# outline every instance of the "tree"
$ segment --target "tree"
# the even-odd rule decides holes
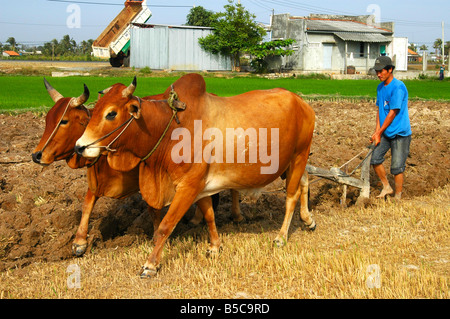
[[[233,4],[233,0],[228,0],[229,4],[224,6],[225,12],[216,13],[213,17],[214,21],[211,25],[214,29],[212,34],[199,39],[199,43],[204,50],[215,54],[220,53],[231,56],[233,61],[233,70],[237,70],[240,66],[239,58],[241,52],[261,42],[262,38],[267,32],[255,22],[255,15],[250,13],[240,4]]]
[[[16,47],[17,43],[14,37],[9,37],[6,42],[10,44],[12,51],[15,51],[16,49]]]
[[[287,48],[290,46],[296,41],[292,39],[287,39],[285,40],[276,40],[259,44],[252,47],[248,49],[249,53],[254,56],[251,63],[253,68],[255,69],[257,73],[262,73],[267,71],[268,64],[266,60],[268,57],[283,56],[287,56],[292,55],[294,51]]]
[[[187,20],[186,25],[191,26],[198,26],[211,27],[215,21],[214,18],[214,12],[205,9],[205,8],[201,6],[197,6],[192,8],[189,12],[187,16]]]
[[[408,50],[409,49],[415,52],[417,51],[417,48],[415,44],[413,43],[412,43],[408,46]]]
[[[421,47],[420,45],[420,50],[423,51],[428,51],[428,48],[424,43]]]
[[[82,40],[79,46],[79,49],[82,55],[89,54],[92,52],[92,45],[94,41],[93,39],[90,39],[86,41]]]
[[[433,45],[434,50],[435,48],[435,52],[437,55],[438,49],[441,54],[442,39],[438,38],[439,39],[436,39]]]
[[[75,41],[72,39],[71,39],[69,35],[64,35],[58,46],[58,54],[61,55],[71,55],[75,54],[76,49],[77,45]]]

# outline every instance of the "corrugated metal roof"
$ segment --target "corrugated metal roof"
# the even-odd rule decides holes
[[[385,36],[381,34],[377,33],[373,33],[351,32],[334,32],[335,35],[341,39],[345,41],[365,42],[368,43],[377,43],[390,42],[391,40]]]
[[[376,33],[391,34],[392,32],[379,28],[365,24],[353,21],[333,20],[311,20],[307,19],[306,22],[306,26],[308,31],[318,31],[341,32],[353,32]]]
[[[154,24],[136,23],[132,23],[132,25],[141,28],[151,28],[160,27],[169,28],[188,29],[199,29],[208,30],[212,30],[215,28],[210,27],[198,26],[194,26],[172,25]]]

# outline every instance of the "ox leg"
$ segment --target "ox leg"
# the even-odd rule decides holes
[[[178,189],[175,195],[167,213],[162,220],[156,232],[155,239],[155,246],[147,261],[144,265],[140,276],[143,278],[152,277],[156,275],[159,266],[164,245],[173,230],[192,204],[204,185],[197,185],[198,188],[191,185]]]
[[[244,219],[244,218],[241,213],[239,199],[240,201],[240,194],[239,192],[235,190],[231,190],[232,200],[232,216],[233,222],[238,223],[242,222]]]
[[[203,214],[198,205],[198,202],[197,205],[194,216],[192,218],[189,222],[190,223],[193,225],[197,226],[198,225],[202,222],[203,218]]]
[[[244,218],[241,213],[240,208],[239,202],[240,196],[239,192],[234,190],[231,190],[232,200],[232,211],[231,213],[233,222],[238,223],[243,222]],[[199,207],[198,206],[198,202],[197,205],[195,213],[193,217],[189,222],[194,225],[198,225],[202,221],[204,216]],[[217,195],[213,195],[213,207],[214,209],[218,208],[214,204],[214,196],[215,196],[219,197]]]
[[[197,205],[196,210],[194,214],[194,215],[189,222],[195,226],[199,225],[202,222],[204,215],[198,206],[198,202]],[[213,210],[217,210],[220,198],[219,194],[218,193],[211,196],[213,208]]]
[[[220,246],[220,241],[215,222],[214,212],[211,197],[206,197],[201,199],[197,202],[198,206],[201,210],[207,223],[209,232],[210,240],[210,246],[208,250],[207,255],[213,255],[218,253],[220,249],[221,245]]]
[[[304,225],[307,230],[314,231],[316,227],[316,224],[308,208],[308,203],[309,183],[308,174],[306,170],[305,170],[301,179],[300,184],[301,189],[300,206],[300,218]]]
[[[294,210],[299,198],[301,198],[301,207],[300,214],[302,220],[309,229],[314,230],[315,228],[315,224],[308,210],[308,176],[306,170],[305,171],[306,160],[299,159],[296,163],[292,163],[288,172],[286,182],[286,190],[287,194],[286,199],[286,209],[283,224],[278,235],[274,241],[275,244],[280,247],[286,244],[288,237],[289,226],[290,226]]]
[[[78,229],[76,233],[75,239],[72,245],[72,251],[74,255],[78,256],[82,256],[85,252],[87,248],[87,237],[88,227],[90,215],[96,202],[99,198],[93,194],[90,189],[88,189],[82,208],[82,215],[80,223]]]
[[[153,239],[154,243],[156,242],[155,237],[156,239],[156,232],[158,228],[161,221],[161,211],[153,208],[149,206],[148,209],[148,211],[152,219],[153,224],[153,228],[154,232],[153,235]]]

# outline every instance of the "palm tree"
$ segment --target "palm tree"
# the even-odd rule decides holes
[[[17,45],[16,41],[14,37],[9,37],[6,42],[9,43],[12,49],[12,51],[15,51],[16,49],[16,45]]]
[[[442,39],[438,38],[439,39],[436,39],[433,45],[434,50],[435,48],[435,50],[436,55],[439,49],[439,53],[443,53],[441,52],[442,40]]]
[[[428,51],[428,48],[424,43],[420,48],[421,51]]]

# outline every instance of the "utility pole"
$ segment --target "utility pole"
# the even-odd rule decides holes
[[[444,21],[442,21],[442,47],[441,51],[442,59],[442,64],[445,64],[445,53],[444,49],[445,47],[444,43],[445,45],[444,36]]]

